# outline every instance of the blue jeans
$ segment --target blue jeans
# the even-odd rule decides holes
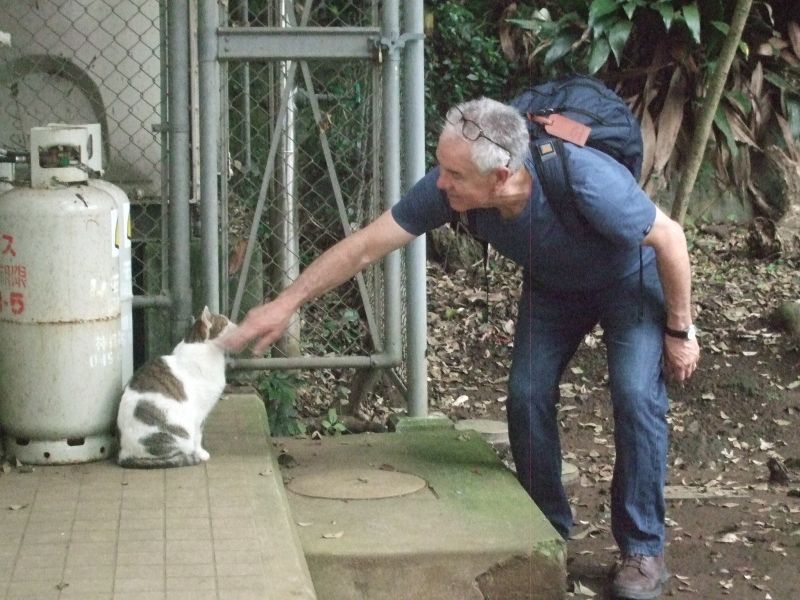
[[[655,264],[644,266],[641,283],[639,272],[605,289],[586,293],[554,293],[532,288],[527,272],[520,303],[509,384],[508,413],[510,442],[519,481],[560,534],[566,538],[573,523],[570,507],[561,482],[561,454],[556,404],[559,400],[559,383],[563,370],[585,336],[599,321],[607,351],[610,390],[613,407],[616,456],[612,484],[612,532],[623,554],[657,555],[663,553],[665,506],[663,492],[665,482],[668,429],[666,418],[668,403],[662,372],[663,332],[665,313],[663,295]]]

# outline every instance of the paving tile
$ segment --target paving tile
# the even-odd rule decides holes
[[[265,595],[264,591],[258,590],[230,589],[219,590],[218,596],[219,600],[283,600],[273,596]]]
[[[166,600],[218,600],[217,592],[212,590],[169,590],[168,588],[166,595]],[[268,600],[262,597],[260,600]]]
[[[267,584],[265,578],[261,576],[217,576],[218,590],[255,590],[267,592]]]
[[[66,565],[63,574],[63,581],[72,582],[84,579],[108,579],[113,580],[115,568],[115,564],[108,564],[102,565],[94,563],[89,565]]]
[[[265,577],[264,563],[260,562],[241,562],[217,563],[217,573],[219,577],[249,576],[260,577]]]
[[[163,580],[165,575],[164,566],[160,564],[152,565],[129,565],[117,564],[115,572],[115,579],[119,580],[122,579],[128,580],[149,579]]]
[[[114,593],[116,598],[118,593],[162,592],[163,593],[165,589],[165,582],[163,577],[147,577],[136,579],[125,579],[115,578],[114,583]]]
[[[35,581],[10,582],[7,593],[9,597],[17,597],[30,596],[43,599],[48,598],[55,598],[60,594],[57,586],[61,581],[47,581],[39,580]]]
[[[95,531],[91,530],[86,530],[72,531],[70,537],[71,542],[114,542],[117,540],[118,534],[115,529],[108,529],[104,530],[99,530]]]
[[[54,566],[48,566],[40,562],[38,565],[29,564],[17,565],[14,569],[10,580],[14,582],[35,581],[53,581],[57,583],[62,580],[63,569],[62,565]]]
[[[174,591],[181,591],[190,590],[195,591],[216,592],[216,578],[211,576],[204,577],[167,577],[166,584],[167,592]]]
[[[166,576],[175,578],[182,577],[216,577],[216,566],[212,563],[180,564],[167,563],[166,568]]]
[[[63,592],[68,591],[70,595],[105,594],[107,598],[112,593],[114,581],[113,577],[97,578],[84,577],[84,578],[66,578],[62,579],[64,583],[68,583],[68,586],[62,590],[62,597],[64,596]]]
[[[163,590],[153,591],[132,591],[115,588],[113,598],[113,600],[165,600],[165,593]]]
[[[119,530],[118,535],[118,539],[121,541],[150,541],[165,540],[164,529],[160,527],[156,529],[139,529]]]

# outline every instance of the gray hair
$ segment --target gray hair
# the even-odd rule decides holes
[[[513,172],[519,170],[529,153],[529,133],[523,116],[515,108],[489,98],[483,97],[459,104],[447,112],[449,117],[457,108],[463,117],[477,124],[484,134],[472,142],[471,147],[472,161],[481,173],[485,174],[497,168],[507,166]],[[442,135],[454,135],[462,137],[463,120],[455,123],[446,118],[442,130]]]

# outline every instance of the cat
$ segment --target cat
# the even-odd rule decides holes
[[[195,465],[208,460],[210,454],[201,446],[204,421],[218,401],[225,387],[225,349],[216,341],[224,334],[236,327],[226,316],[212,314],[206,306],[172,353],[150,361],[135,372],[122,394],[117,417],[119,440],[118,465],[127,468],[163,468]]]

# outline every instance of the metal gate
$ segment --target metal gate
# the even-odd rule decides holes
[[[134,286],[138,343],[137,362],[166,351],[203,303],[240,319],[247,309],[277,294],[316,256],[353,230],[363,226],[399,199],[401,170],[412,181],[421,175],[422,141],[421,69],[416,82],[402,91],[405,109],[411,100],[418,133],[401,139],[401,57],[413,44],[421,54],[421,34],[409,33],[412,10],[421,15],[421,0],[403,3],[405,34],[400,31],[400,2],[371,0],[198,0],[40,0],[36,3],[12,2],[0,4],[0,35],[0,61],[0,149],[26,150],[30,127],[51,122],[100,123],[104,132],[105,178],[122,187],[133,201]],[[234,367],[247,369],[340,367],[381,368],[400,363],[402,356],[402,307],[405,290],[399,252],[303,309],[268,358],[233,360]],[[424,387],[424,253],[417,252],[405,279],[416,281],[411,328],[415,329],[417,378]],[[424,389],[416,394],[421,412],[426,404]]]

